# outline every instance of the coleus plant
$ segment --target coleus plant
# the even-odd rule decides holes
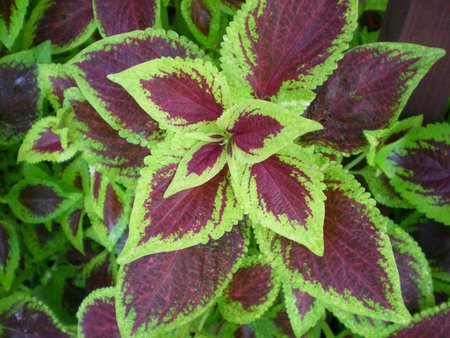
[[[40,94],[27,99],[27,114],[43,111],[41,98],[46,97],[55,113],[47,117],[31,116],[26,125],[2,115],[8,133],[0,140],[6,144],[17,142],[30,127],[19,150],[18,159],[32,164],[50,161],[55,163],[51,170],[37,165],[24,168],[24,177],[13,183],[4,199],[15,218],[53,232],[57,222],[68,242],[31,236],[24,241],[37,262],[67,250],[68,243],[87,256],[86,237],[106,248],[86,264],[80,284],[93,291],[83,302],[77,314],[79,337],[103,336],[120,337],[210,335],[267,334],[271,336],[313,335],[316,325],[325,325],[325,308],[356,334],[408,335],[408,330],[430,330],[437,321],[447,328],[448,304],[434,307],[433,284],[427,261],[417,244],[406,232],[379,213],[376,203],[349,171],[367,161],[367,166],[352,172],[364,177],[378,202],[400,208],[414,208],[436,221],[450,225],[448,167],[450,126],[446,123],[421,127],[421,119],[399,120],[399,115],[415,87],[433,64],[445,54],[439,49],[399,43],[372,43],[347,50],[357,23],[358,3],[352,0],[298,1],[291,0],[205,1],[180,1],[175,6],[195,39],[208,51],[167,29],[164,1],[127,1],[126,9],[121,1],[45,1],[39,1],[25,26],[22,46],[26,49],[48,39],[53,43],[0,59],[0,72],[9,81],[2,85],[10,91],[25,69],[27,91]],[[53,324],[46,328],[13,319],[15,310],[0,307],[0,322],[8,330],[29,330],[42,335],[42,329],[57,330],[62,337],[69,333],[39,301],[16,292],[6,299],[11,308],[37,311]],[[0,278],[7,291],[13,283],[12,273],[18,269],[19,248],[16,231],[9,220],[1,228],[7,240]],[[57,55],[86,42],[97,24],[102,37],[63,64],[37,64],[30,61],[42,49]],[[44,28],[47,21],[68,27],[84,12],[76,28],[58,38]],[[102,282],[91,288],[96,273]],[[81,11],[68,15],[76,4]],[[15,105],[5,98],[5,108]]]

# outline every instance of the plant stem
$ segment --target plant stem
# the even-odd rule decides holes
[[[208,309],[203,315],[197,328],[198,331],[201,332],[206,321],[209,315],[210,311],[210,309]]]
[[[345,169],[349,170],[355,166],[359,163],[366,157],[367,153],[367,151],[366,151],[362,153],[349,163],[344,167]]]
[[[321,326],[322,331],[324,332],[326,338],[335,338],[335,336],[334,334],[326,322],[327,321],[322,321]]]

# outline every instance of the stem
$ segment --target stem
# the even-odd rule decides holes
[[[210,311],[210,309],[208,309],[203,315],[197,328],[197,329],[199,332],[199,333],[201,332],[206,321],[209,315]]]
[[[367,151],[366,151],[362,153],[349,163],[344,167],[345,169],[349,170],[355,166],[359,163],[366,157],[367,153]]]
[[[321,326],[322,331],[324,332],[326,338],[335,338],[335,336],[334,334],[326,322],[327,321],[322,321]]]

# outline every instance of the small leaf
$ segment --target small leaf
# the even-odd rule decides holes
[[[297,337],[301,337],[314,326],[315,326],[320,319],[325,315],[325,309],[321,302],[315,298],[297,288],[291,286],[289,282],[285,282],[283,285],[285,299],[285,303],[291,326]]]
[[[75,144],[70,140],[68,140],[68,129],[62,126],[59,126],[59,119],[53,116],[49,116],[34,123],[31,129],[26,135],[18,153],[18,161],[25,161],[29,163],[35,163],[43,161],[62,162],[66,161],[73,157],[78,150]]]
[[[205,243],[212,239],[218,239],[242,218],[242,212],[237,204],[230,184],[228,171],[224,169],[208,182],[200,186],[182,191],[167,198],[163,196],[175,174],[177,166],[178,159],[172,159],[166,164],[161,164],[156,161],[149,163],[147,168],[143,170],[138,186],[130,221],[130,234],[124,249],[117,260],[121,264],[128,263],[143,256],[154,253],[184,249],[201,243]]]
[[[323,255],[323,240],[322,231],[324,216],[324,203],[325,197],[322,191],[324,187],[322,182],[323,178],[318,162],[318,157],[311,152],[294,145],[282,150],[277,154],[262,162],[246,167],[238,184],[238,201],[243,204],[252,221],[256,224],[270,229],[285,237],[304,245],[318,255]]]
[[[61,230],[55,230],[50,232],[44,224],[27,224],[26,226],[22,226],[20,230],[21,232],[21,236],[28,250],[36,261],[40,262],[45,260],[56,253],[60,256],[64,254],[68,250],[70,246],[64,234]]]
[[[82,275],[84,282],[85,289],[88,294],[97,289],[112,286],[116,285],[115,284],[117,273],[117,265],[115,261],[115,257],[113,253],[109,253],[108,251],[105,251],[100,254],[92,259],[85,267],[82,272]]]
[[[100,34],[104,37],[125,33],[137,30],[144,30],[147,28],[160,26],[160,0],[93,0],[93,5],[94,11],[99,27]]]
[[[115,292],[115,288],[101,288],[103,289],[98,289],[91,293],[83,301],[77,313],[78,323],[78,337],[83,338],[100,337],[117,338],[121,337],[116,319],[115,302],[114,296]]]
[[[271,1],[265,0],[250,0],[243,5],[228,28],[221,51],[222,66],[231,86],[243,96],[275,101],[283,104],[295,106],[297,112],[302,112],[314,96],[312,90],[323,83],[336,67],[336,62],[340,59],[350,40],[357,21],[357,1],[349,0],[304,1],[290,0]]]
[[[355,179],[338,164],[331,162],[323,165],[326,187],[325,194],[324,249],[323,257],[317,256],[303,246],[263,228],[256,226],[255,231],[261,250],[279,271],[284,271],[286,278],[292,278],[292,286],[298,288],[323,302],[352,313],[397,322],[407,322],[410,316],[403,303],[400,287],[400,283],[392,249],[386,231],[384,220],[375,206],[375,201],[370,199]]]
[[[38,178],[27,178],[15,184],[5,198],[15,216],[27,223],[39,223],[49,221],[60,215],[76,203],[81,198],[80,194],[63,188],[61,185],[50,180],[44,181]]]
[[[79,208],[75,208],[70,210],[63,215],[59,220],[62,229],[66,237],[71,244],[79,251],[84,254],[83,237],[83,222],[85,214],[84,210]]]
[[[162,129],[172,129],[176,130],[195,127],[217,119],[222,113],[227,100],[230,94],[225,78],[212,63],[200,59],[190,60],[184,60],[180,58],[162,58],[140,64],[117,74],[109,75],[108,79],[121,85],[152,118],[156,120]]]
[[[116,130],[120,130],[120,135],[132,143],[147,146],[160,139],[161,135],[158,125],[136,102],[131,95],[120,86],[108,79],[107,75],[118,73],[143,62],[163,57],[193,58],[204,55],[194,44],[172,32],[167,32],[160,30],[149,29],[145,31],[136,31],[106,38],[90,45],[70,61],[75,79],[82,93],[98,113]]]
[[[396,142],[386,146],[380,150],[375,160],[389,178],[391,183],[400,195],[428,217],[450,226],[450,176],[449,172],[450,164],[450,124],[442,123],[416,129],[411,133]]]
[[[94,18],[91,0],[40,0],[34,8],[27,23],[24,28],[24,35],[23,49],[35,46],[45,41],[50,40],[52,44],[52,53],[55,54],[64,52],[78,46],[89,38],[97,27]]]
[[[262,257],[256,256],[250,256],[243,261],[231,280],[222,297],[218,302],[220,310],[225,319],[231,322],[242,324],[249,323],[261,317],[273,303],[279,292],[279,281],[271,267],[265,263]]]
[[[8,291],[15,276],[15,271],[19,264],[19,260],[20,250],[18,238],[16,231],[15,226],[5,221],[0,221],[0,284],[3,291]]]
[[[55,110],[59,109],[63,106],[64,100],[64,92],[68,89],[76,86],[76,82],[70,74],[66,66],[61,64],[41,64],[38,68],[38,74],[39,72],[38,80],[39,86],[44,94],[44,95],[49,101]]]
[[[299,136],[306,133],[317,130],[322,128],[320,124],[314,121],[305,119],[294,114],[280,106],[272,103],[260,100],[244,100],[234,105],[229,109],[217,120],[217,124],[220,129],[225,130],[231,134],[234,155],[240,162],[253,163],[261,162],[293,142]]]
[[[22,27],[26,13],[29,2],[28,0],[3,0],[0,9],[0,42],[4,44],[9,50],[13,45]]]
[[[117,318],[122,336],[129,337],[138,337],[159,334],[180,326],[192,320],[201,314],[211,306],[229,282],[233,271],[237,269],[244,255],[246,244],[239,228],[235,227],[232,231],[223,235],[219,240],[182,250],[145,256],[129,264],[123,266],[119,272],[116,299]]]
[[[318,89],[316,98],[305,113],[305,117],[315,120],[323,124],[324,130],[309,134],[302,138],[303,143],[316,144],[349,154],[361,152],[367,145],[367,141],[364,135],[364,130],[375,130],[387,128],[397,120],[411,93],[434,63],[444,55],[444,51],[440,49],[419,46],[410,44],[390,43],[383,42],[361,46],[349,51],[339,63],[337,69],[324,85]]]
[[[3,337],[24,337],[28,336],[41,337],[68,338],[70,337],[58,322],[55,317],[45,305],[36,299],[23,293],[16,293],[4,299],[0,302],[0,335]]]

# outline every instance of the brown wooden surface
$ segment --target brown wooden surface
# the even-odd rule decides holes
[[[444,107],[450,94],[450,0],[390,0],[380,34],[380,41],[393,41],[408,42],[446,49],[447,55],[436,64],[413,93],[402,115],[409,116],[419,114],[423,114],[426,122],[434,122],[442,120]]]

